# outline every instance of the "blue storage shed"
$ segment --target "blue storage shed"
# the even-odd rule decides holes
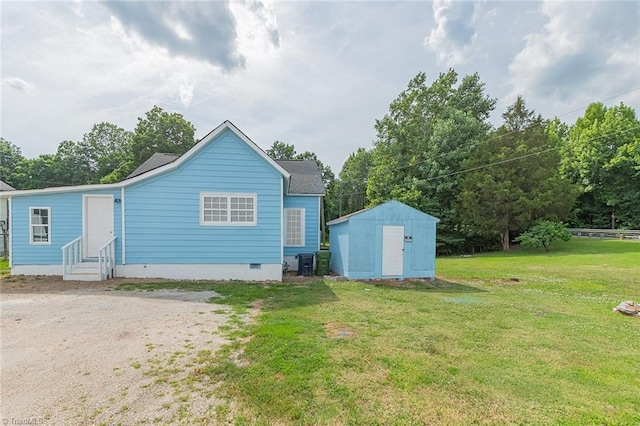
[[[330,249],[332,253],[330,265],[332,271],[349,279],[424,278],[435,278],[436,228],[439,219],[397,201],[391,201],[353,213],[328,222],[330,233]]]

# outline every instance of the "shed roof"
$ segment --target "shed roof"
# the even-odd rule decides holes
[[[1,180],[0,181],[0,191],[13,191],[16,189],[11,186],[7,184]]]
[[[325,190],[320,171],[317,164],[314,160],[276,160],[276,162],[286,170],[291,176],[289,194],[312,195],[325,195]]]
[[[327,222],[327,225],[335,225],[346,222],[355,217],[371,219],[372,215],[371,212],[378,211],[382,211],[384,216],[397,216],[393,218],[398,218],[399,212],[401,216],[408,216],[404,219],[412,218],[422,218],[433,221],[439,222],[439,219],[405,204],[395,200],[391,200],[370,208],[363,209]],[[380,213],[373,215],[374,219],[376,216],[380,217]]]
[[[145,161],[125,178],[128,179],[142,174],[152,170],[170,163],[180,157],[180,154],[164,153],[155,153]]]

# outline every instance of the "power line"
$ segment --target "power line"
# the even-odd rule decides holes
[[[625,92],[611,96],[611,97],[607,98],[594,102],[590,103],[590,104],[556,116],[557,118],[572,114],[579,111],[586,110],[592,103],[596,103],[600,102],[600,103],[620,97],[638,90],[640,90],[640,87],[636,87]]]
[[[444,152],[439,155],[429,158],[430,161],[435,162],[439,159],[456,153],[463,149],[469,150],[473,149],[483,142],[488,142],[505,137],[518,132],[518,130],[513,130],[503,134],[496,135],[486,139],[481,139],[476,143],[465,147],[450,151]],[[640,86],[629,90],[609,97],[601,100],[595,101],[583,107],[555,116],[554,118],[558,118],[564,116],[569,115],[578,111],[586,110],[591,105],[595,103],[600,103],[626,95],[635,91],[640,90]],[[447,177],[452,176],[466,172],[465,170],[452,173],[419,180],[422,181],[434,180],[440,177]],[[530,128],[535,128],[544,125],[544,120],[537,120]],[[412,167],[408,164],[401,166],[397,166],[395,170],[404,170]],[[545,151],[541,151],[536,154],[526,155],[529,156],[538,155],[552,150],[557,148],[553,148]],[[512,160],[504,160],[496,164],[501,164],[506,162],[519,160],[516,158]],[[486,165],[478,168],[489,167],[492,165]],[[420,152],[419,157],[424,152]],[[625,131],[634,129],[634,128],[625,130]],[[604,137],[609,135],[599,136]],[[477,168],[472,169],[476,170]]]
[[[544,150],[519,156],[509,159],[499,161],[463,170],[446,174],[436,176],[424,179],[420,179],[420,181],[428,181],[446,177],[448,177],[473,171],[485,168],[516,161],[560,149],[560,147],[553,147]],[[613,136],[636,129],[640,129],[640,125],[630,128],[591,138],[585,141],[587,143],[602,138]]]

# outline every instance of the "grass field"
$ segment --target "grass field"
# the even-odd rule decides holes
[[[8,274],[10,272],[9,263],[8,259],[4,259],[0,257],[0,275]]]
[[[555,243],[550,253],[534,250],[437,259],[437,282],[406,281],[395,283],[339,282],[315,282],[308,285],[261,285],[241,283],[189,284],[192,288],[210,288],[228,296],[224,301],[241,313],[257,300],[261,300],[262,312],[255,322],[228,331],[235,342],[219,354],[203,361],[202,373],[221,381],[217,394],[228,402],[219,409],[220,420],[233,419],[234,424],[401,424],[603,424],[640,425],[640,320],[610,312],[621,300],[640,300],[640,242],[573,239],[566,243]]]

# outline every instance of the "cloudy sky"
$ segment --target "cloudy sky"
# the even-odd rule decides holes
[[[1,136],[19,146],[27,158],[54,152],[62,140],[79,140],[96,123],[107,121],[133,131],[138,119],[154,105],[179,113],[195,125],[198,139],[228,118],[265,150],[275,139],[294,144],[298,151],[312,150],[337,173],[348,155],[359,147],[370,148],[375,139],[374,122],[386,114],[390,103],[420,70],[431,80],[452,67],[461,75],[478,72],[489,95],[499,100],[492,122],[500,125],[500,114],[521,93],[529,106],[545,117],[557,116],[572,124],[590,102],[603,101],[608,105],[624,102],[640,112],[640,1],[497,2],[437,0],[433,2],[325,1],[314,2],[218,1],[76,1],[0,1],[1,18]]]

